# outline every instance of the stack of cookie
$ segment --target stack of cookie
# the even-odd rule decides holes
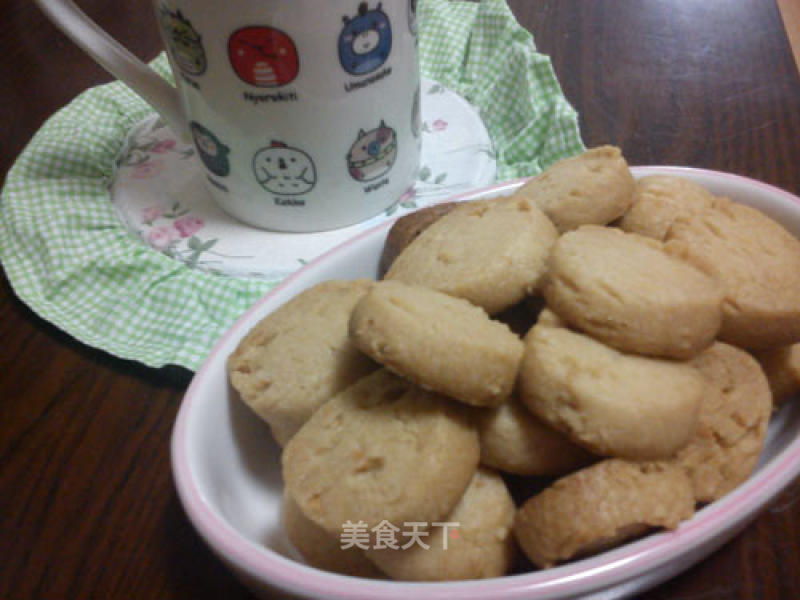
[[[381,261],[382,280],[328,281],[302,293],[258,324],[228,359],[230,380],[245,402],[268,423],[283,449],[284,519],[289,537],[311,565],[347,574],[413,580],[450,580],[501,576],[513,569],[518,546],[533,565],[543,568],[612,546],[657,527],[673,528],[692,515],[696,506],[719,498],[748,478],[763,445],[773,405],[800,390],[800,243],[772,219],[676,177],[654,176],[635,181],[618,149],[603,146],[556,164],[510,196],[427,209],[400,219],[389,234]],[[519,481],[534,481],[539,491],[518,496]]]

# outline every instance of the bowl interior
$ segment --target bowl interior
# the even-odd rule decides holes
[[[283,533],[280,517],[282,487],[279,446],[273,441],[268,428],[236,397],[227,380],[225,361],[241,339],[261,318],[301,291],[323,280],[376,276],[380,251],[391,223],[386,223],[343,244],[290,277],[255,305],[222,337],[190,385],[180,411],[173,438],[173,469],[179,495],[193,524],[217,554],[246,578],[308,596],[375,597],[404,597],[412,587],[427,597],[479,597],[487,592],[504,597],[553,598],[619,586],[619,595],[654,584],[697,560],[730,537],[800,472],[800,407],[797,402],[787,405],[771,422],[767,443],[753,477],[731,495],[703,509],[675,532],[658,534],[608,552],[558,568],[474,584],[403,584],[392,582],[370,582],[321,572],[304,566]],[[688,177],[716,193],[760,209],[786,226],[796,237],[800,238],[800,199],[769,186],[742,177],[700,170],[666,167],[634,167],[635,177],[661,172]],[[511,193],[521,181],[470,194],[465,199]]]

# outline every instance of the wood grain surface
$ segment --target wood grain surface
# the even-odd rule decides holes
[[[85,346],[42,319],[20,302],[3,274],[0,283],[0,598],[16,599],[199,599],[252,597],[196,536],[177,500],[170,474],[169,441],[173,420],[191,374],[179,369],[150,369]],[[738,0],[727,2],[700,0],[509,0],[522,25],[534,34],[538,49],[551,58],[566,95],[579,112],[586,145],[619,144],[631,164],[675,164],[725,170],[759,179],[796,193],[800,190],[800,79],[776,0]],[[30,0],[4,0],[0,5],[0,132],[0,177],[45,120],[85,89],[111,78],[49,24]],[[639,597],[649,600],[795,600],[800,597],[800,483],[796,482],[738,537],[690,570]],[[145,60],[161,51],[149,0],[79,0],[80,7]]]

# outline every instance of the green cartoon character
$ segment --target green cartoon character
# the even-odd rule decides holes
[[[172,13],[166,6],[161,5],[161,24],[164,32],[164,36],[176,64],[185,73],[191,75],[201,75],[206,71],[207,61],[201,37],[179,10]]]
[[[196,122],[192,121],[190,127],[198,154],[207,169],[217,176],[224,177],[230,174],[230,166],[228,158],[230,148],[220,141],[210,130]]]

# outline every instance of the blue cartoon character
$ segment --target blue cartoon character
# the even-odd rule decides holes
[[[276,194],[285,195],[295,195],[309,192],[316,184],[316,171],[311,157],[306,153],[296,148],[289,147],[283,142],[273,141],[270,146],[263,148],[256,153],[253,160],[253,171],[258,182],[266,190]]]
[[[207,61],[200,34],[193,28],[190,21],[184,17],[180,11],[172,12],[165,6],[161,6],[161,23],[167,44],[171,51],[174,60],[178,67],[184,72],[191,75],[201,75],[206,71]]]
[[[190,124],[192,134],[199,156],[208,170],[217,176],[224,177],[230,173],[230,168],[228,157],[230,149],[224,144],[209,130],[193,120]]]
[[[392,167],[397,156],[397,138],[395,130],[381,121],[378,127],[367,132],[360,130],[356,140],[352,145],[347,155],[347,162],[350,175],[358,181],[368,181],[376,179],[386,174]]]
[[[380,3],[373,9],[369,9],[366,2],[360,2],[358,9],[358,15],[352,19],[346,16],[343,17],[344,27],[339,37],[338,45],[339,57],[342,66],[349,74],[360,75],[374,71],[385,63],[391,51],[392,43],[392,33],[389,20]]]

